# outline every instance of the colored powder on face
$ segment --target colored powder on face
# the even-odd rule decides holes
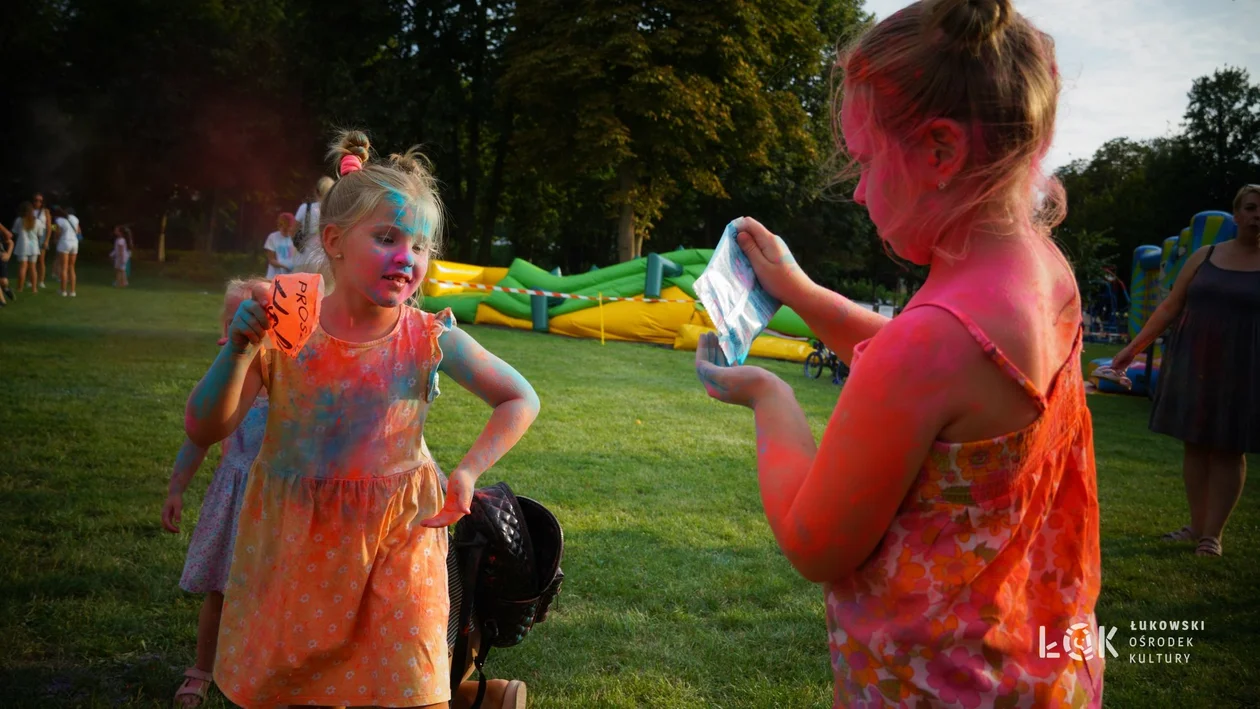
[[[393,207],[394,225],[401,231],[414,239],[418,236],[422,236],[426,242],[432,237],[433,227],[427,216],[419,206],[398,190],[391,188],[385,201]]]

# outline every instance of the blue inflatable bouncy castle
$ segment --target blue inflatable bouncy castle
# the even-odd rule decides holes
[[[1236,236],[1237,228],[1230,213],[1215,211],[1206,211],[1195,215],[1187,228],[1182,230],[1179,236],[1166,238],[1160,246],[1147,245],[1139,247],[1134,251],[1129,292],[1130,304],[1128,320],[1129,338],[1135,338],[1160,303],[1167,297],[1188,258],[1201,247],[1230,240]],[[1093,376],[1098,367],[1111,365],[1111,357],[1092,360],[1087,366],[1086,376],[1100,392],[1152,396],[1157,383],[1163,347],[1157,342],[1135,358],[1125,374],[1133,383],[1132,389],[1126,389],[1115,382]]]

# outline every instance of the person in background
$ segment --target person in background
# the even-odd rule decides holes
[[[114,247],[110,254],[112,259],[115,273],[114,287],[126,288],[128,284],[127,272],[131,257],[131,253],[125,229],[122,225],[114,227]]]
[[[51,235],[52,217],[48,209],[44,204],[44,196],[40,193],[35,193],[32,199],[32,204],[34,211],[35,224],[34,228],[39,246],[35,267],[40,288],[46,288],[46,261],[45,256],[48,249]]]
[[[78,241],[81,242],[83,238],[79,217],[78,219],[73,208],[66,208],[67,216],[67,220],[73,228],[76,234]]]
[[[1197,541],[1196,555],[1219,558],[1223,552],[1221,538],[1228,519],[1240,499],[1246,475],[1246,453],[1260,453],[1260,376],[1254,365],[1260,354],[1260,184],[1241,187],[1233,202],[1233,214],[1238,230],[1236,239],[1203,247],[1190,256],[1168,295],[1135,338],[1114,358],[1111,367],[1120,373],[1126,371],[1133,359],[1171,326],[1171,337],[1162,361],[1149,423],[1151,430],[1183,441],[1183,477],[1189,509],[1189,524],[1162,536],[1164,541]]]
[[[278,231],[272,233],[267,237],[264,247],[268,265],[266,279],[271,280],[277,275],[290,273],[293,269],[296,252],[292,236],[296,227],[296,221],[292,213],[282,213],[277,220]]]
[[[68,219],[68,215],[62,207],[56,207],[53,211],[55,228],[57,235],[57,247],[58,259],[56,268],[60,283],[60,291],[62,296],[76,297],[77,274],[76,269],[76,264],[79,245],[79,235]]]
[[[131,275],[132,265],[136,253],[136,249],[134,237],[132,231],[129,226],[124,225],[121,227],[122,232],[125,237],[128,251],[128,256],[125,268],[125,278],[129,281]]]
[[[31,293],[37,293],[39,288],[37,277],[37,262],[41,254],[40,238],[34,205],[30,202],[23,202],[19,207],[19,218],[13,223],[12,230],[15,241],[15,255],[18,261],[19,293],[23,288],[27,280],[27,274],[30,274]]]
[[[319,233],[320,223],[320,203],[334,184],[333,179],[325,175],[320,178],[316,183],[313,195],[299,207],[295,214],[297,225],[297,230],[293,238],[296,250],[300,252],[308,236]]]
[[[8,272],[8,265],[15,248],[15,241],[12,232],[0,225],[0,307],[7,306],[8,302],[14,297],[13,291],[9,289]]]

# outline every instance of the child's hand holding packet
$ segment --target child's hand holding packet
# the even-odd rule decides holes
[[[270,336],[276,347],[291,357],[296,357],[312,333],[319,320],[319,311],[322,298],[322,278],[319,274],[307,273],[277,274],[273,281],[270,302],[266,308],[271,324]]]
[[[742,365],[747,357],[753,340],[767,325],[781,304],[758,283],[751,263],[736,241],[741,221],[737,219],[728,224],[707,267],[695,283],[696,292],[714,324],[721,348],[728,362],[733,365]]]

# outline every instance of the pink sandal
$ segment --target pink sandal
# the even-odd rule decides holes
[[[209,690],[213,683],[213,677],[211,673],[192,667],[186,670],[184,674],[185,679],[180,686],[174,697],[173,706],[185,708],[202,706],[207,700]],[[185,697],[196,697],[196,700],[191,702],[181,701]],[[194,680],[201,683],[197,689],[192,686]]]

